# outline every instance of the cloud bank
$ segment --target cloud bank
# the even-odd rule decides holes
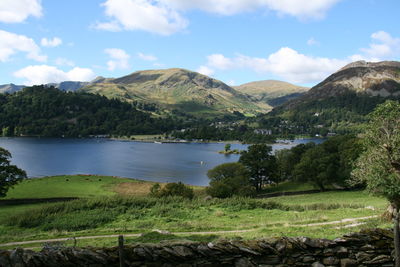
[[[199,10],[210,13],[226,16],[234,15],[245,12],[250,12],[260,10],[267,10],[275,12],[280,16],[284,15],[293,16],[302,19],[320,19],[324,17],[327,11],[342,0],[241,0],[108,0],[102,4],[105,10],[105,14],[110,20],[96,23],[94,27],[101,30],[113,31],[130,30],[140,30],[162,35],[169,35],[184,30],[188,25],[188,21],[183,14],[190,10]]]
[[[17,71],[12,74],[18,78],[22,78],[26,79],[24,82],[25,85],[37,85],[49,83],[57,83],[65,81],[90,81],[94,79],[96,75],[92,70],[88,68],[84,68],[76,67],[68,71],[61,70],[56,67],[47,65],[31,65]]]

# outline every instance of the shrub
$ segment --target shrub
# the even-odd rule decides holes
[[[191,199],[195,196],[194,195],[193,189],[188,186],[187,186],[180,182],[176,183],[168,183],[165,187],[161,188],[162,187],[158,184],[153,185],[151,189],[150,190],[150,195],[156,197],[168,197],[177,196],[185,198]]]

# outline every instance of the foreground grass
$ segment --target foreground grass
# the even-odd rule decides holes
[[[127,233],[151,233],[155,228],[171,232],[183,232],[182,234],[160,235],[153,234],[145,240],[137,237],[128,239],[134,242],[156,242],[164,240],[197,240],[191,232],[208,232],[225,230],[250,230],[249,232],[202,235],[203,240],[213,240],[223,238],[242,238],[246,239],[276,236],[303,236],[331,238],[366,227],[388,227],[390,223],[375,219],[365,220],[367,224],[348,229],[344,228],[334,228],[341,225],[332,225],[308,227],[304,224],[320,222],[328,222],[342,219],[381,215],[386,207],[387,203],[384,199],[372,197],[361,191],[353,192],[332,192],[316,194],[274,198],[274,200],[237,198],[221,200],[215,199],[208,201],[198,198],[194,200],[187,200],[179,198],[172,198],[160,199],[145,197],[126,197],[116,196],[88,199],[82,199],[69,202],[32,206],[23,206],[18,210],[5,209],[7,216],[0,216],[0,243],[15,241],[44,239],[62,237],[84,236]],[[78,246],[91,245],[99,246],[115,244],[115,238],[78,240]]]
[[[204,200],[204,188],[194,187],[197,197],[193,200],[174,198],[159,199],[147,197],[150,188],[154,183],[129,179],[99,176],[61,176],[27,180],[19,184],[9,192],[7,199],[17,198],[78,197],[82,199],[72,201],[47,204],[0,206],[0,244],[15,241],[50,239],[64,237],[92,236],[127,233],[145,233],[139,237],[127,237],[127,243],[144,242],[155,242],[187,240],[194,241],[210,241],[227,238],[249,239],[276,236],[302,236],[332,238],[368,227],[389,227],[390,223],[377,218],[365,220],[363,225],[359,225],[349,228],[343,228],[347,224],[311,226],[304,226],[310,223],[330,222],[342,219],[381,215],[387,206],[387,201],[381,198],[373,197],[362,191],[342,192],[328,192],[304,195],[278,197],[269,199],[253,199],[241,198]],[[77,246],[112,246],[116,244],[116,238],[96,238],[77,240]],[[290,183],[278,186],[278,190],[289,191],[307,190],[310,185]],[[42,243],[22,245],[23,247],[41,248]],[[247,232],[225,233],[217,233],[217,231],[233,231],[249,230]],[[161,234],[153,232],[157,228],[171,234]],[[194,234],[190,232],[215,232],[202,234]],[[72,241],[62,242],[69,246]],[[10,246],[1,248],[14,248]]]

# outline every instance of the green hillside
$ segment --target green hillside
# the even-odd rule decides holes
[[[249,95],[253,101],[259,106],[263,106],[268,109],[272,109],[272,107],[279,105],[289,100],[296,98],[300,96],[309,90],[309,88],[305,87],[298,86],[290,83],[276,80],[266,80],[262,81],[259,81],[243,84],[239,86],[235,86],[234,89],[242,93]]]
[[[123,77],[115,79],[100,79],[81,89],[82,91],[101,94],[110,98],[116,98],[131,101],[140,101],[157,104],[161,107],[168,111],[174,110],[197,116],[212,116],[237,112],[249,115],[268,111],[268,109],[253,102],[250,97],[235,90],[222,82],[198,73],[182,69],[176,69],[157,70],[139,71]]]

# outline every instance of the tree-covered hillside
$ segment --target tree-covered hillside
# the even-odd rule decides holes
[[[349,92],[336,96],[332,96],[316,100],[305,101],[290,108],[283,106],[274,109],[271,113],[257,117],[260,127],[271,129],[274,134],[282,135],[289,134],[305,134],[314,135],[316,134],[325,135],[329,132],[333,132],[341,134],[360,132],[360,126],[367,121],[366,115],[371,112],[379,104],[384,102],[388,99],[397,99],[394,97],[375,97],[365,94],[361,94],[353,92]]]
[[[0,129],[4,136],[60,136],[73,137],[105,134],[124,135],[161,133],[166,131],[175,129],[178,123],[169,118],[159,119],[153,118],[148,114],[137,110],[132,104],[113,99],[109,99],[103,96],[79,92],[63,92],[53,87],[33,86],[13,94],[0,94]]]

